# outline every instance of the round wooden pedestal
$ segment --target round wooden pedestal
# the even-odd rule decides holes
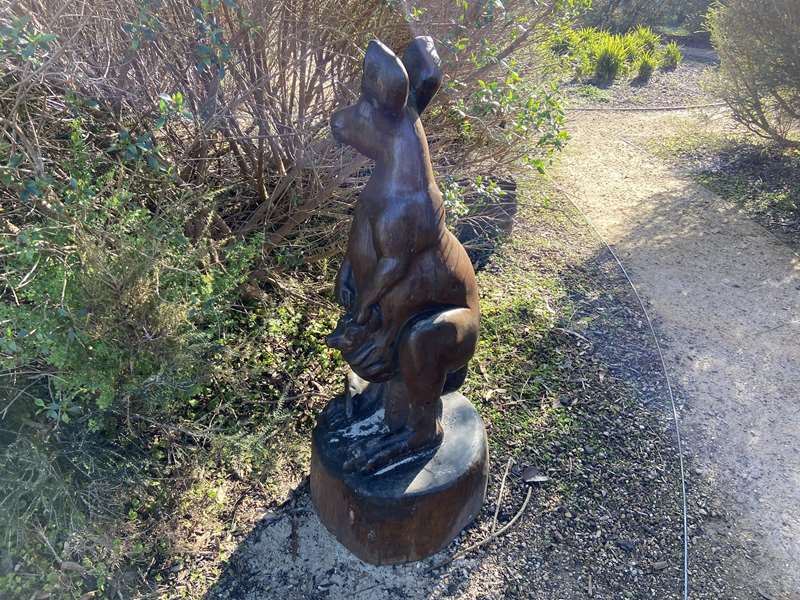
[[[390,465],[368,476],[343,472],[341,468],[351,444],[385,432],[382,421],[383,409],[334,431],[323,418],[313,432],[311,479],[311,496],[320,520],[339,541],[361,560],[374,564],[395,564],[423,559],[443,548],[477,515],[484,500],[488,478],[488,447],[484,426],[474,407],[458,392],[443,396],[443,441],[437,449]]]

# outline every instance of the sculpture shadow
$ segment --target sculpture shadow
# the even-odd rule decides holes
[[[453,552],[449,547],[421,562],[389,566],[376,566],[362,562],[337,541],[321,523],[311,502],[308,478],[292,491],[290,499],[281,507],[271,512],[257,523],[228,560],[220,577],[206,595],[205,600],[261,599],[312,600],[347,598],[370,600],[381,598],[425,598],[429,595],[430,576],[421,577],[430,567],[443,561]],[[410,484],[420,470],[410,469],[404,475]],[[442,578],[451,572],[463,578],[454,567],[443,569]],[[484,507],[480,518],[490,518],[488,508]]]

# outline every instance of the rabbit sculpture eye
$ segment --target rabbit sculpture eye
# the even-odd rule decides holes
[[[442,438],[442,394],[459,388],[477,343],[479,326],[478,295],[473,267],[463,247],[445,227],[443,200],[437,186],[420,117],[440,87],[442,79],[439,58],[430,37],[419,37],[412,41],[400,59],[380,41],[371,41],[366,51],[360,97],[355,104],[337,111],[330,120],[333,137],[375,160],[374,170],[356,205],[346,255],[336,280],[336,295],[346,312],[326,343],[342,352],[351,369],[343,406],[332,406],[325,416],[332,422],[346,422],[382,404],[386,429],[384,435],[351,445],[344,469],[368,474],[409,456],[437,446]]]

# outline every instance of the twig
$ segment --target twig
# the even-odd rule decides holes
[[[466,554],[486,544],[500,536],[510,529],[522,515],[526,509],[532,494],[534,488],[530,487],[529,488],[523,504],[512,520],[499,530],[491,534],[482,540],[457,552],[447,559],[429,568],[422,572],[427,573],[436,570],[451,563]]]
[[[560,327],[554,327],[553,329],[560,332],[574,336],[582,340],[591,345],[593,345],[591,341],[587,338],[581,334],[572,330]]]
[[[503,497],[506,482],[511,465],[514,459],[510,457],[508,460],[504,474],[501,483],[501,485],[496,503],[496,509],[494,513],[492,523],[490,528],[490,532],[494,532],[496,527],[498,515]]]

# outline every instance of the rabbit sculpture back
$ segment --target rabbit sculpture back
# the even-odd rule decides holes
[[[327,340],[329,346],[339,349],[350,366],[344,401],[329,408],[326,419],[345,423],[382,402],[387,433],[352,446],[345,470],[369,473],[441,443],[442,393],[460,387],[477,343],[479,327],[479,302],[474,270],[463,247],[446,227],[442,196],[436,184],[420,116],[441,85],[440,61],[430,37],[417,37],[406,49],[401,60],[379,41],[371,41],[366,52],[360,99],[353,105],[337,111],[331,119],[333,137],[375,160],[374,170],[355,207],[346,255],[336,279],[336,296],[347,312]]]

